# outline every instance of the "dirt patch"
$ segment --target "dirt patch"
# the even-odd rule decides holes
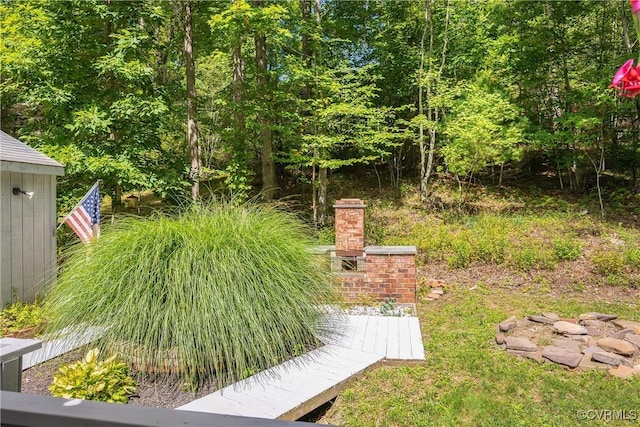
[[[155,378],[144,375],[136,375],[137,395],[130,398],[128,404],[135,405],[173,409],[214,392],[216,388],[214,384],[207,383],[196,393],[186,390],[183,383],[174,377]],[[85,349],[78,349],[25,370],[22,377],[22,393],[51,396],[48,388],[53,380],[53,375],[61,365],[78,361],[85,355]]]
[[[522,272],[514,271],[499,265],[479,265],[461,269],[451,269],[446,262],[433,262],[418,268],[418,280],[427,283],[433,280],[441,281],[447,286],[473,287],[481,285],[529,293],[544,294],[558,298],[575,298],[586,302],[593,301],[612,303],[640,304],[640,287],[631,288],[607,285],[603,279],[597,275],[593,274],[591,263],[585,259],[580,259],[576,261],[559,263],[554,270],[533,270],[529,272]]]

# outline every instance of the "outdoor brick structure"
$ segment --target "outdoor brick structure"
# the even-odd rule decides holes
[[[341,256],[362,256],[365,244],[364,231],[364,210],[365,206],[362,200],[358,199],[342,199],[337,201],[334,206],[335,210],[335,230],[336,236],[335,240],[336,248],[336,253]]]
[[[377,301],[381,302],[388,298],[394,299],[396,303],[405,304],[414,304],[416,297],[416,273],[415,262],[416,248],[412,246],[365,246],[364,233],[364,202],[359,199],[343,199],[337,201],[335,205],[335,219],[336,241],[335,252],[331,252],[332,260],[332,269],[340,280],[345,298],[350,302],[356,302],[364,296],[368,298],[372,297]]]

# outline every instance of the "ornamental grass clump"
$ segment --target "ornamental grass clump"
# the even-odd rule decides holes
[[[332,333],[333,325],[330,305],[338,301],[335,284],[325,260],[309,252],[310,241],[305,227],[295,216],[264,206],[216,202],[206,206],[197,206],[177,215],[158,214],[149,218],[122,218],[109,228],[103,229],[101,237],[87,246],[79,245],[72,248],[47,299],[50,316],[49,329],[54,331],[70,327],[96,326],[104,331],[100,346],[108,353],[120,353],[139,370],[156,373],[177,373],[193,385],[209,379],[222,386],[246,377],[246,372],[263,370],[289,358],[301,348],[311,348],[317,345],[317,336]]]

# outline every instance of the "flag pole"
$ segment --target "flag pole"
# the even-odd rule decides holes
[[[58,226],[55,231],[56,232],[64,225],[67,219],[75,210],[82,202],[85,198],[94,188],[95,187],[99,185],[102,180],[98,179],[95,183],[90,189],[76,205],[69,212]]]

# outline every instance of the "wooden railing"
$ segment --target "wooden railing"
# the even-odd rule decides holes
[[[301,426],[298,422],[274,420],[176,410],[77,400],[71,400],[12,392],[2,391],[0,395],[0,421],[2,426],[13,427],[77,427],[81,426],[102,427],[171,427],[175,426],[222,427],[274,427]]]

